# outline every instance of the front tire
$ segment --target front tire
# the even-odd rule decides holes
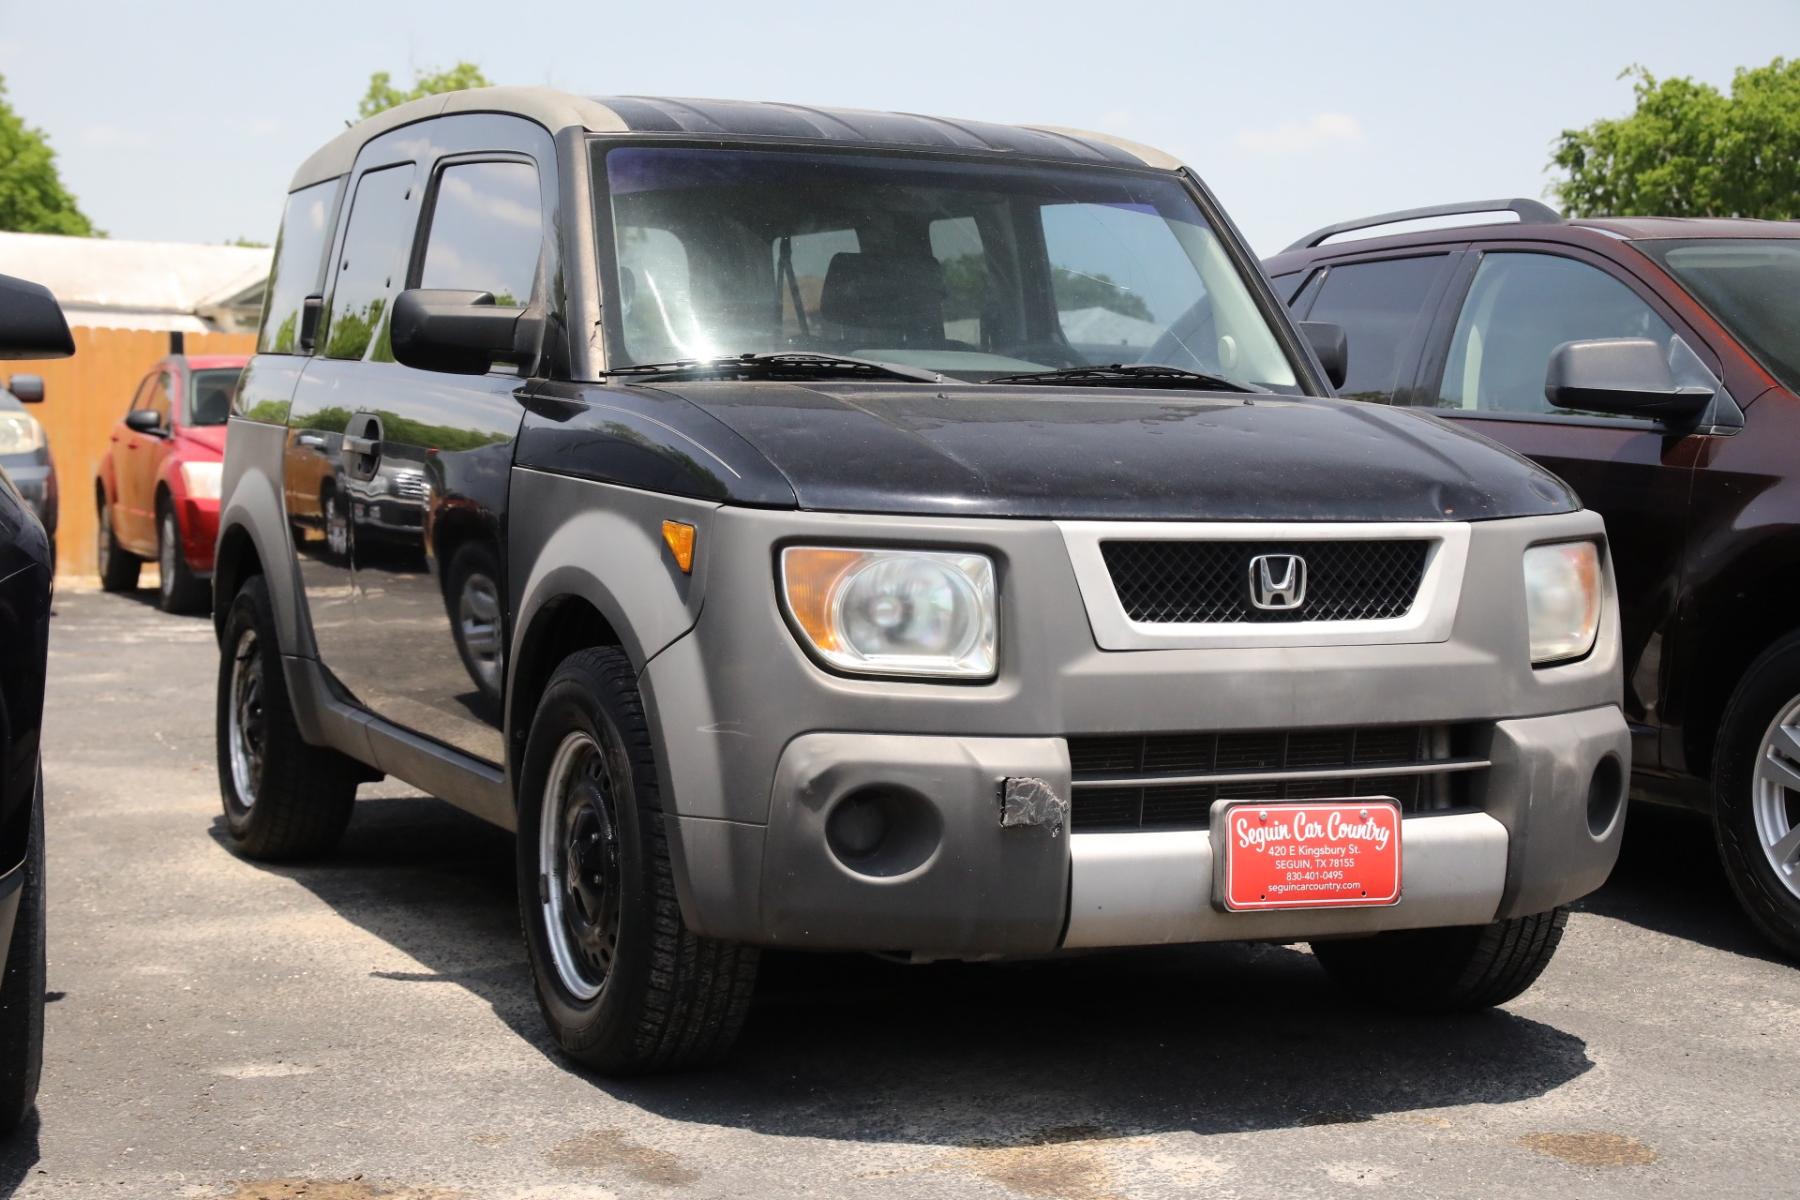
[[[28,850],[17,913],[0,983],[0,1136],[12,1131],[33,1107],[41,1076],[46,979],[45,868],[42,781],[41,767],[36,781],[30,817]]]
[[[322,855],[336,846],[351,816],[360,770],[356,762],[333,750],[308,744],[299,734],[285,682],[266,582],[261,575],[251,575],[233,599],[225,622],[217,696],[216,737],[218,772],[227,828],[238,849],[253,860],[286,861]]]
[[[207,581],[196,577],[186,561],[178,520],[171,506],[166,503],[160,506],[158,525],[159,605],[162,611],[173,614],[189,614],[210,610],[210,589]]]
[[[568,1055],[606,1074],[623,1075],[692,1066],[719,1059],[730,1049],[748,1012],[757,965],[757,950],[696,935],[685,926],[678,904],[649,734],[630,662],[617,648],[595,648],[571,654],[552,676],[532,722],[521,775],[517,878],[522,922],[541,1010],[556,1040]]]
[[[1741,905],[1758,929],[1786,954],[1800,958],[1800,633],[1781,639],[1752,664],[1725,710],[1714,755],[1713,816],[1716,842],[1726,875]]]
[[[1471,1011],[1501,1005],[1519,996],[1537,980],[1559,946],[1567,920],[1567,909],[1558,910],[1476,926],[1387,932],[1372,937],[1314,942],[1311,947],[1320,964],[1342,987],[1371,1002],[1406,1011],[1436,1013]]]
[[[118,546],[113,531],[109,507],[103,493],[97,497],[97,568],[103,590],[110,593],[124,593],[136,590],[141,567],[141,560]]]

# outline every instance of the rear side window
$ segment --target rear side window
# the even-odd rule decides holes
[[[1353,398],[1387,403],[1393,401],[1401,365],[1416,345],[1422,330],[1421,317],[1429,292],[1444,261],[1441,255],[1332,266],[1327,273],[1306,320],[1335,323],[1346,329],[1348,349],[1348,373],[1340,394]]]
[[[499,306],[520,306],[529,303],[533,292],[542,242],[542,216],[536,167],[522,161],[456,163],[444,168],[438,179],[419,287],[490,291]]]
[[[364,173],[357,184],[325,328],[321,335],[325,357],[336,359],[362,359],[366,355],[379,361],[393,361],[386,342],[390,301],[403,284],[417,218],[413,164],[403,164]]]
[[[338,190],[342,182],[341,178],[318,183],[290,194],[284,214],[268,283],[258,344],[258,353],[299,353],[298,334],[304,297],[319,293],[322,265],[332,228],[332,217]]]

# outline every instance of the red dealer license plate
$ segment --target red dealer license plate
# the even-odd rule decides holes
[[[1223,881],[1218,893],[1226,910],[1257,910],[1392,905],[1401,899],[1401,811],[1397,801],[1387,798],[1364,798],[1294,802],[1219,801],[1213,823],[1216,862],[1223,863]]]

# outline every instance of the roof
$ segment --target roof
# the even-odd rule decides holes
[[[200,331],[210,328],[196,313],[209,299],[260,287],[270,272],[271,249],[0,232],[0,269],[47,286],[60,302],[69,324]]]
[[[1631,240],[1651,240],[1697,238],[1800,238],[1800,221],[1779,221],[1727,218],[1632,217],[1583,219],[1567,222],[1576,227],[1592,228],[1619,235]]]
[[[312,155],[295,174],[291,187],[296,189],[347,173],[363,143],[391,129],[440,115],[470,112],[508,113],[530,119],[553,133],[571,127],[598,133],[691,134],[1004,153],[1062,160],[1174,169],[1181,163],[1162,151],[1108,135],[1050,126],[1014,126],[900,113],[821,108],[781,103],[629,96],[592,98],[537,87],[495,87],[451,92],[398,105],[349,128]]]
[[[1272,274],[1283,274],[1324,258],[1415,246],[1440,246],[1447,242],[1503,239],[1577,242],[1596,237],[1636,241],[1680,239],[1747,238],[1800,239],[1800,221],[1775,221],[1727,218],[1609,217],[1605,218],[1562,218],[1470,223],[1327,241],[1321,245],[1306,246],[1307,241],[1336,227],[1327,227],[1264,259],[1263,266]],[[1343,223],[1346,229],[1373,229],[1381,226],[1355,221]],[[1470,206],[1466,211],[1502,211],[1502,201],[1492,206]],[[1411,214],[1396,213],[1392,223],[1411,218]]]

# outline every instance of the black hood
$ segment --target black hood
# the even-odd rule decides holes
[[[1339,520],[1393,521],[1478,520],[1569,511],[1579,502],[1562,482],[1503,447],[1418,411],[1331,399],[1203,394],[1132,389],[977,385],[792,384],[772,382],[685,382],[653,385],[657,391],[677,394],[734,431],[784,476],[802,509],[829,511],[1082,519]]]

